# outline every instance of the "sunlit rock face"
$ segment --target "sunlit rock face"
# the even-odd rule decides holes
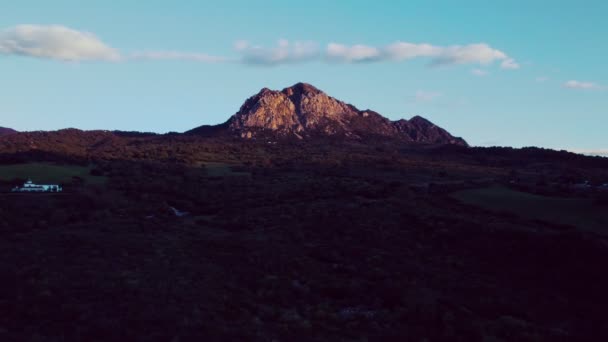
[[[230,118],[225,125],[229,132],[246,139],[256,138],[260,134],[271,134],[282,137],[295,137],[303,139],[319,136],[333,136],[351,139],[362,139],[374,137],[397,139],[403,141],[417,143],[449,144],[466,145],[464,140],[454,137],[443,129],[420,117],[415,117],[411,120],[391,121],[378,113],[370,110],[360,110],[353,106],[333,98],[310,84],[299,83],[279,91],[265,88],[255,95],[246,100],[238,112]],[[195,133],[203,129],[199,128],[190,132]]]
[[[264,88],[256,95],[248,99],[243,105],[237,114],[231,120],[229,128],[237,131],[257,128],[261,128],[275,131],[298,132],[304,130],[295,113],[296,109],[294,104],[286,95],[281,92],[271,90]]]

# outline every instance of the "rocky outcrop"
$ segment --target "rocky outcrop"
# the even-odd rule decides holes
[[[464,139],[458,137],[454,137],[444,129],[435,125],[427,119],[419,116],[416,116],[409,120],[399,120],[394,122],[393,124],[401,134],[405,135],[413,142],[446,144],[463,145],[468,145]]]
[[[295,133],[303,131],[304,127],[298,118],[295,105],[286,95],[280,92],[264,88],[257,94],[246,101],[237,114],[232,117],[229,121],[229,126],[230,130],[246,132],[249,129],[265,129],[277,132],[286,132]]]
[[[331,97],[313,86],[305,83],[299,83],[280,91],[272,90],[265,88],[255,95],[246,100],[238,112],[222,125],[228,132],[246,138],[254,138],[260,135],[274,135],[282,137],[296,137],[302,139],[318,136],[333,136],[359,140],[373,137],[392,138],[407,142],[418,143],[467,145],[463,139],[454,137],[445,130],[420,117],[415,117],[410,120],[391,121],[378,113],[370,110],[362,110]],[[193,133],[202,134],[211,130],[211,126],[203,126],[189,132]]]

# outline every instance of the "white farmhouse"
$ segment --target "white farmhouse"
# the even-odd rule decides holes
[[[12,192],[37,193],[44,192],[62,192],[63,188],[59,185],[51,184],[36,184],[29,180],[21,187],[16,187],[12,189]]]

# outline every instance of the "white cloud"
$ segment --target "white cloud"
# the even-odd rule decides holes
[[[373,47],[362,45],[347,46],[345,45],[334,43],[330,43],[327,47],[326,56],[329,60],[341,62],[367,62],[376,60],[381,57],[382,53],[379,49]]]
[[[439,92],[428,91],[424,91],[420,90],[415,93],[415,101],[418,102],[430,102],[442,96],[443,94]]]
[[[417,44],[405,42],[398,42],[382,47],[376,47],[364,45],[354,45],[350,46],[334,43],[328,45],[326,51],[327,58],[333,61],[346,63],[363,62],[396,61],[404,61],[417,58],[431,58],[431,65],[477,64],[486,65],[493,63],[497,61],[502,61],[501,66],[504,69],[516,69],[520,67],[516,61],[503,52],[493,48],[486,44],[471,44],[462,46],[458,45],[444,47],[427,44]]]
[[[234,49],[237,51],[241,51],[246,50],[249,46],[249,42],[245,40],[239,40],[234,43]]]
[[[600,87],[598,84],[591,82],[572,80],[565,82],[562,87],[573,89],[582,89],[586,90],[599,89]]]
[[[539,83],[543,83],[549,80],[549,77],[544,76],[540,76],[535,78],[535,81]]]
[[[202,53],[181,52],[177,51],[149,51],[147,52],[141,52],[135,53],[130,56],[130,59],[135,60],[168,60],[189,61],[205,63],[218,63],[229,62],[230,60],[224,57],[210,55]]]
[[[520,66],[515,60],[511,58],[508,58],[501,63],[501,67],[502,69],[515,70],[520,68]]]
[[[319,49],[317,44],[313,42],[294,42],[292,43],[287,40],[281,39],[278,42],[276,47],[268,48],[255,45],[251,45],[245,41],[237,41],[235,44],[235,50],[241,54],[242,62],[246,64],[265,65],[275,65],[309,61],[319,57]]]
[[[363,45],[346,45],[331,42],[323,53],[316,42],[279,40],[275,47],[264,47],[241,40],[234,43],[234,49],[239,56],[235,58],[198,52],[170,51],[142,51],[124,55],[118,50],[106,44],[93,34],[58,25],[20,25],[0,31],[0,55],[15,55],[66,61],[105,61],[144,60],[169,60],[190,61],[206,63],[227,63],[238,62],[249,65],[276,65],[321,60],[345,63],[393,61],[403,61],[419,58],[429,58],[432,65],[475,64],[486,65],[500,61],[503,69],[519,69],[519,64],[505,53],[486,44],[477,44],[445,46],[437,46],[429,44],[417,44],[400,41],[383,47],[378,47]],[[473,72],[478,75],[483,72]]]
[[[397,42],[383,48],[384,55],[388,59],[398,61],[402,61],[415,58],[424,57],[436,57],[442,53],[442,48],[428,44],[416,44],[404,42]]]
[[[488,71],[482,69],[476,68],[477,69],[472,69],[471,72],[473,75],[481,77],[488,75]]]
[[[101,40],[91,33],[74,30],[63,26],[55,25],[48,26],[34,25],[20,25],[0,31],[0,54],[7,55],[17,55],[66,61],[119,61],[121,57],[120,53],[115,49],[105,44]]]
[[[487,65],[499,60],[504,60],[508,58],[504,52],[492,48],[486,44],[472,44],[464,46],[454,46],[443,48],[441,53],[434,62],[434,64],[478,64]]]

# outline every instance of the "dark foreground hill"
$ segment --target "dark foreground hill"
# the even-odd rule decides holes
[[[97,132],[88,144],[80,143],[93,135],[73,130],[61,150],[83,153],[73,160],[43,151],[57,139],[50,133],[29,152],[4,153],[10,166],[0,165],[0,189],[7,191],[37,169],[42,161],[55,160],[53,169],[64,167],[65,194],[0,194],[0,341],[299,341],[408,341],[480,341],[605,340],[608,336],[607,289],[608,238],[599,221],[608,209],[595,194],[557,193],[586,178],[596,185],[608,177],[605,160],[542,150],[482,150],[453,146],[425,148],[403,145],[296,141],[272,144],[262,141],[224,140],[178,136],[120,136],[110,132]],[[544,218],[518,215],[519,202],[540,205],[546,213],[557,208],[561,214]],[[499,211],[487,210],[490,195],[506,193]],[[570,210],[586,220],[573,226],[558,220]],[[513,189],[495,191],[494,182]],[[85,166],[91,169],[88,178],[80,174]],[[467,190],[482,188],[481,196]]]
[[[0,136],[11,134],[13,134],[17,132],[17,131],[10,128],[0,127]]]

